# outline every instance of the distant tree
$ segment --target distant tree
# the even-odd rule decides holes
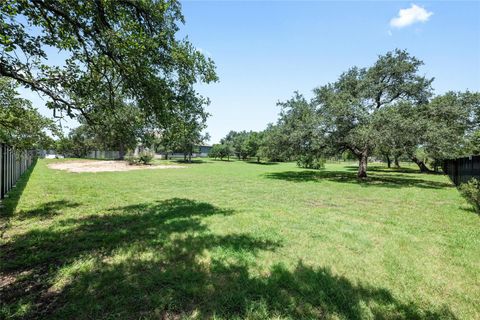
[[[230,131],[221,141],[222,144],[228,144],[232,147],[232,151],[239,160],[245,160],[248,158],[248,154],[246,142],[248,137],[250,133],[246,131],[240,131],[238,132],[234,131]]]
[[[218,144],[213,144],[210,150],[209,149],[208,157],[216,159],[220,157],[220,145]]]
[[[321,119],[316,112],[314,105],[309,102],[299,93],[295,92],[294,96],[290,99],[284,102],[280,102],[277,104],[283,108],[277,123],[280,130],[282,137],[284,152],[288,157],[297,161],[298,166],[313,169],[318,169],[323,166],[324,156],[326,152],[325,135],[321,121]]]
[[[377,111],[373,120],[373,127],[376,132],[377,139],[374,152],[385,159],[390,169],[393,160],[395,166],[399,168],[399,159],[403,154],[412,159],[415,158],[418,162],[422,161],[415,157],[415,151],[417,147],[421,142],[421,137],[425,130],[423,120],[419,118],[418,112],[413,104],[401,102],[394,105],[387,106]]]
[[[263,137],[263,133],[261,132],[250,132],[247,137],[245,143],[245,147],[246,153],[248,157],[255,157],[257,160],[257,162],[260,162],[261,157],[261,153],[259,152]]]
[[[80,116],[79,121],[85,128],[89,132],[89,136],[94,140],[95,148],[102,150],[118,150],[122,160],[127,150],[134,149],[139,141],[144,141],[147,134],[148,126],[146,127],[145,116],[139,108],[132,104],[125,103],[122,98],[116,102],[115,108],[110,108],[107,106],[101,109],[99,107],[89,114],[89,121]]]
[[[290,153],[286,146],[288,142],[288,137],[282,127],[278,125],[269,124],[266,129],[262,133],[262,139],[257,153],[260,158],[264,158],[270,161],[286,161],[290,159],[289,157]]]
[[[476,121],[475,114],[480,105],[480,93],[463,92],[448,92],[432,99],[421,111],[421,116],[426,124],[422,144],[428,157],[429,157],[435,170],[440,166],[443,160],[456,158],[469,154],[469,138],[479,125]]]
[[[56,152],[56,153],[65,156],[63,157],[68,157],[73,155],[73,151],[75,147],[71,138],[70,140],[69,137],[62,134],[55,140],[55,142],[53,148]]]
[[[468,144],[466,153],[468,154],[475,155],[480,155],[480,130],[477,130],[470,135],[468,139]]]
[[[376,112],[382,108],[401,102],[410,102],[414,104],[426,103],[431,93],[431,84],[432,80],[418,74],[418,69],[423,63],[419,60],[409,55],[406,51],[397,50],[379,57],[372,67],[365,69],[353,68],[342,74],[336,82],[314,89],[315,96],[314,101],[318,113],[321,118],[327,137],[326,144],[340,152],[349,150],[357,156],[359,162],[358,177],[364,179],[367,175],[367,164],[368,158],[375,149],[378,138],[378,134],[373,125]]]
[[[69,143],[63,142],[63,146],[61,143],[59,147],[64,147],[66,144],[72,148],[68,152],[72,154],[72,156],[81,158],[86,156],[89,152],[94,150],[99,149],[98,144],[95,139],[95,135],[91,128],[86,125],[80,125],[70,131],[68,135]]]
[[[220,160],[223,160],[226,156],[229,161],[229,158],[232,153],[231,146],[228,144],[214,144],[212,147],[212,148],[209,153],[209,157],[215,158],[220,158]]]
[[[205,110],[204,106],[209,104],[209,100],[197,94],[193,89],[193,87],[187,84],[179,89],[177,97],[177,107],[171,115],[170,123],[163,132],[164,139],[167,144],[167,148],[182,151],[184,155],[184,160],[190,162],[192,154],[199,145],[209,139],[209,135],[203,132],[206,128],[206,121],[209,115]]]
[[[8,78],[0,77],[0,141],[4,142],[18,149],[42,149],[50,147],[53,142],[52,136],[58,134],[59,130],[52,120],[40,115],[37,110],[32,107],[31,102],[20,97],[17,91],[18,86],[15,82]]]

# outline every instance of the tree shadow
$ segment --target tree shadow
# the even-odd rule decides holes
[[[27,319],[31,318],[80,319],[114,318],[133,319],[143,318],[173,319],[188,318],[207,319],[211,318],[228,319],[257,318],[321,319],[335,317],[353,319],[371,318],[382,319],[455,319],[446,306],[439,309],[420,303],[404,303],[393,296],[389,290],[351,281],[347,277],[335,274],[328,268],[315,268],[298,261],[290,268],[282,264],[275,264],[266,272],[256,272],[257,260],[262,252],[275,250],[282,245],[280,241],[244,234],[218,234],[211,232],[203,220],[214,215],[233,215],[234,211],[213,206],[208,203],[175,198],[167,200],[114,208],[105,214],[58,221],[54,226],[17,235],[1,247],[0,277],[4,280],[0,292],[2,298],[0,316]],[[58,286],[54,280],[63,277]]]
[[[395,168],[396,167],[389,168],[384,166],[378,165],[369,165],[368,167],[368,171],[371,172],[381,172],[402,173],[421,174],[420,170],[412,168],[407,167],[403,167]],[[350,171],[354,171],[357,172],[358,170],[358,166],[350,165],[352,166],[345,166],[346,170]]]
[[[204,160],[198,159],[193,159],[190,161],[186,161],[182,159],[171,159],[167,160],[169,161],[181,164],[204,164],[209,162]]]
[[[80,260],[86,257],[101,261],[105,257],[114,256],[118,251],[138,249],[143,250],[158,250],[168,263],[175,264],[170,258],[176,261],[189,260],[207,249],[219,247],[234,252],[254,252],[261,249],[268,250],[273,249],[280,244],[267,239],[255,238],[245,234],[214,235],[210,232],[201,220],[212,215],[231,215],[235,211],[228,209],[220,209],[209,204],[185,199],[174,198],[165,201],[127,206],[113,209],[103,215],[95,215],[78,218],[63,219],[46,228],[36,229],[13,237],[0,247],[0,276],[2,284],[0,291],[2,298],[2,310],[8,309],[5,305],[15,305],[26,299],[36,306],[31,312],[32,317],[57,308],[49,290],[52,279],[57,272],[64,267],[73,265]],[[55,295],[59,297],[63,296],[63,292]]]
[[[263,176],[269,179],[274,179],[292,182],[314,182],[331,181],[335,182],[357,184],[366,187],[378,186],[391,188],[416,187],[430,189],[452,188],[453,184],[410,177],[411,176],[400,174],[392,174],[370,173],[368,178],[359,180],[357,177],[355,172],[343,171],[313,171],[306,170],[302,171],[295,171],[273,172],[263,174]]]
[[[478,211],[474,205],[469,204],[468,206],[460,206],[460,209],[469,213],[473,213],[479,216],[477,217],[480,217],[480,211]]]
[[[66,200],[59,200],[55,201],[51,201],[46,203],[41,204],[41,205],[34,209],[28,210],[21,210],[18,214],[18,218],[21,220],[25,220],[35,218],[43,219],[47,219],[57,215],[61,214],[63,209],[70,208],[76,208],[82,205],[79,203],[73,202]]]
[[[0,207],[0,238],[3,237],[4,231],[8,228],[9,222],[16,209],[21,196],[23,193],[26,187],[34,168],[35,168],[38,159],[34,159],[32,164],[29,169],[26,170],[16,183],[15,187],[11,189],[3,200],[0,200],[0,205],[3,207]]]
[[[246,161],[246,163],[251,164],[268,166],[273,165],[278,165],[278,163],[276,162],[264,162],[250,161]]]

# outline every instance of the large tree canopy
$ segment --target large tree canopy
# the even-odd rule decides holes
[[[71,117],[80,112],[86,117],[92,109],[98,108],[97,99],[92,93],[101,91],[107,98],[119,91],[128,99],[132,100],[158,123],[163,123],[169,112],[176,107],[178,82],[193,84],[199,81],[208,82],[217,80],[212,59],[205,57],[186,40],[179,40],[176,34],[179,29],[178,24],[183,22],[179,1],[91,0],[7,0],[0,2],[0,75],[14,79],[23,85],[50,98],[49,107],[67,111]],[[48,47],[56,48],[65,54],[66,60],[53,63],[47,52]]]
[[[401,50],[396,50],[379,57],[373,66],[365,69],[355,67],[342,74],[337,81],[318,88],[314,90],[315,95],[314,102],[323,124],[328,144],[338,151],[348,150],[357,156],[359,163],[358,178],[366,177],[367,161],[376,145],[378,131],[374,127],[376,113],[383,108],[401,102],[409,102],[415,104],[426,103],[431,93],[431,83],[434,79],[428,79],[418,74],[418,68],[422,65],[421,61]]]

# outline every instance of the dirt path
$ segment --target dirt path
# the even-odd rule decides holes
[[[147,169],[177,169],[186,168],[185,166],[173,165],[130,165],[125,161],[115,161],[81,160],[74,160],[70,161],[65,161],[54,163],[49,164],[48,167],[52,169],[61,170],[78,173],[85,172],[106,172],[125,171]]]

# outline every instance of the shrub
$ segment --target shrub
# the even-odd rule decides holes
[[[301,155],[297,160],[297,165],[300,167],[311,169],[319,169],[323,168],[325,163],[325,159],[322,157],[315,156],[311,155]]]
[[[153,161],[154,157],[154,153],[146,150],[139,153],[139,162],[145,165],[149,164]]]
[[[480,213],[480,180],[476,179],[472,179],[466,183],[461,184],[459,188],[462,195],[466,198],[468,202],[472,204],[477,212]]]
[[[125,156],[125,160],[131,165],[138,164],[139,160],[139,158],[134,155],[132,151],[129,150]]]

